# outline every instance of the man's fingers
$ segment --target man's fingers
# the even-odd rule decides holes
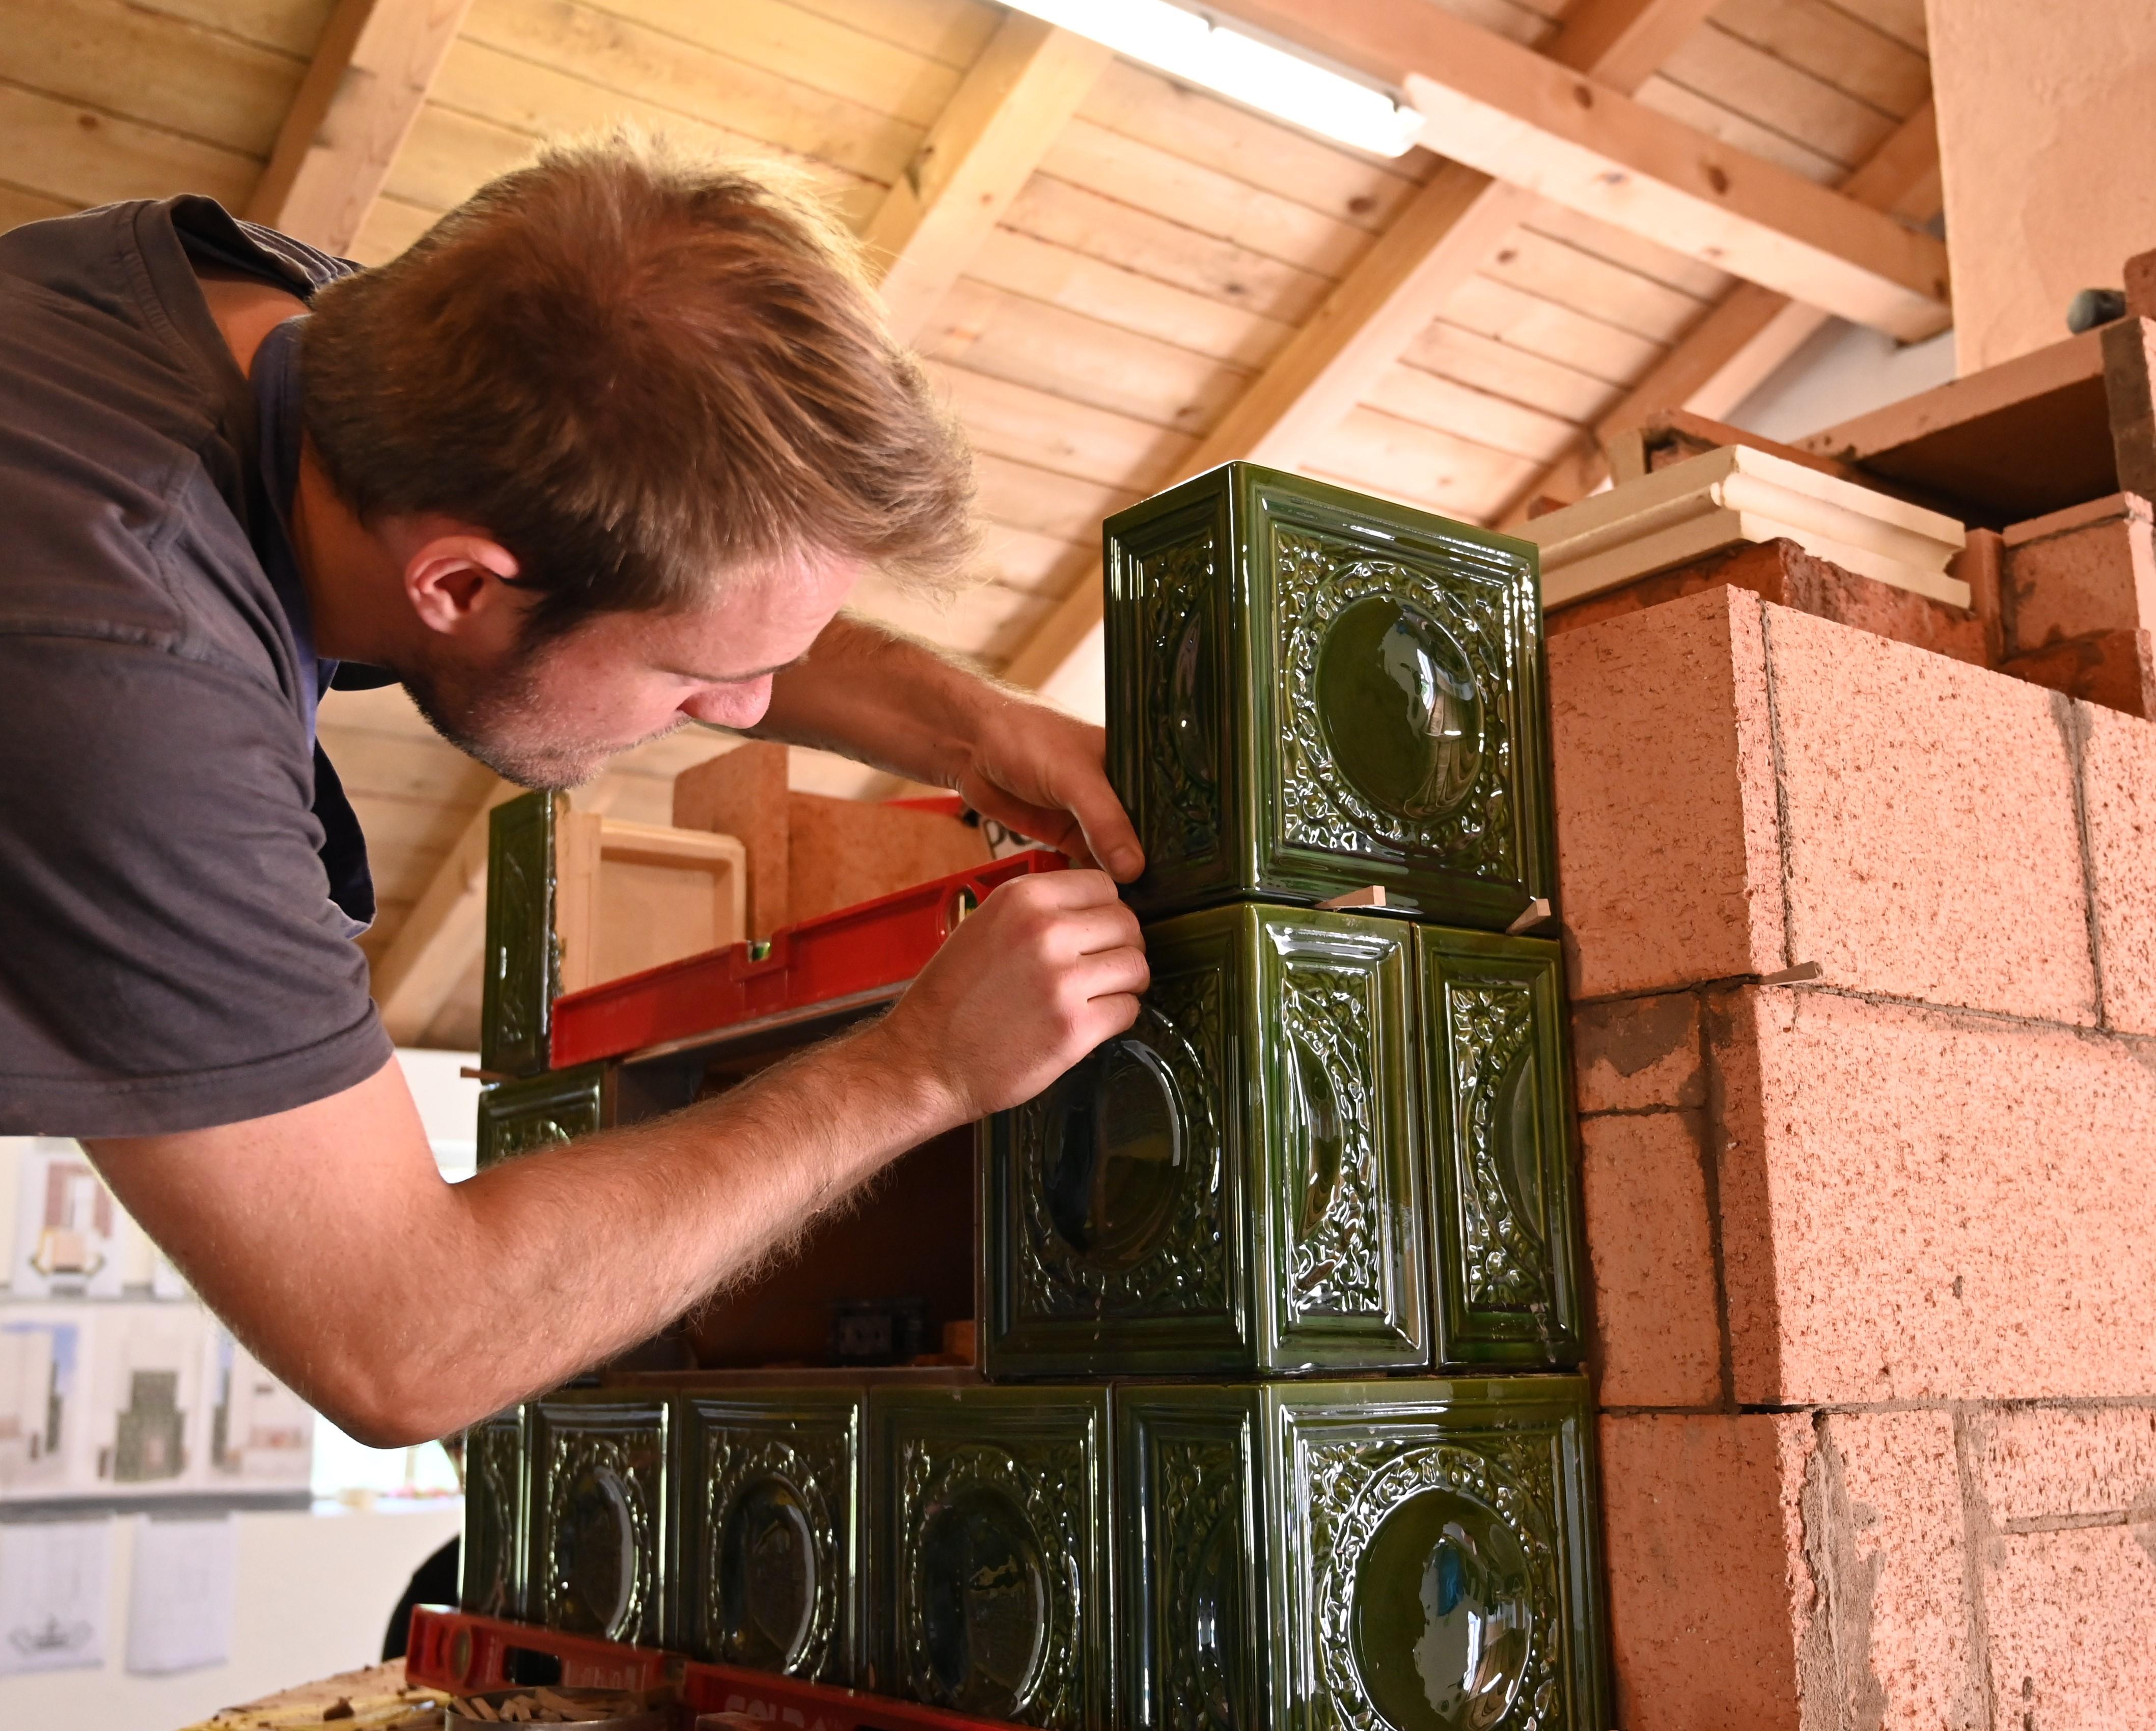
[[[1048,911],[1073,910],[1118,903],[1116,884],[1107,874],[1095,868],[1080,868],[1037,873],[1012,879],[996,888],[983,904],[983,911],[1001,901],[1013,908]]]
[[[1143,869],[1144,856],[1132,823],[1105,776],[1095,772],[1083,777],[1067,801],[1068,808],[1081,828],[1094,861],[1121,883],[1133,881]]]
[[[1150,983],[1149,965],[1142,950],[1123,947],[1089,954],[1073,971],[1073,980],[1081,986],[1089,1000],[1142,992]]]

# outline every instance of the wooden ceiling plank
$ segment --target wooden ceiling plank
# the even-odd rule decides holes
[[[372,990],[382,1022],[394,1042],[402,1046],[418,1042],[482,945],[484,927],[490,815],[492,807],[520,791],[503,782],[482,801],[399,925],[396,934],[371,969]]]
[[[1571,502],[1597,486],[1608,473],[1600,449],[1613,435],[1638,425],[1656,412],[1677,407],[1722,418],[1828,320],[1829,314],[1754,284],[1741,283],[1596,422],[1593,437],[1534,480],[1509,509],[1504,521],[1517,525],[1538,498]],[[1919,221],[1937,214],[1938,145],[1933,105],[1928,100],[1845,182],[1845,194],[1871,207]]]
[[[1005,19],[884,199],[863,237],[871,259],[880,266],[880,286],[895,335],[908,342],[921,330],[1059,136],[1112,56],[1106,47],[1014,12]]]
[[[1188,458],[1162,477],[1163,484],[1239,457],[1291,467],[1342,423],[1424,329],[1451,293],[1495,254],[1532,207],[1519,190],[1455,162],[1443,162]],[[1559,56],[1579,55],[1595,71],[1609,54],[1615,77],[1645,76],[1638,59],[1648,42],[1662,53],[1699,24],[1713,0],[1587,0],[1552,46]],[[1081,579],[1020,647],[1004,672],[1015,684],[1039,688],[1052,679],[1098,627],[1102,604],[1096,574]],[[1349,11],[1364,27],[1343,37],[1328,28],[1312,0],[1286,0],[1296,15],[1282,18],[1269,0],[1252,21],[1394,79],[1403,69],[1391,59],[1400,18],[1369,20]]]
[[[333,253],[342,254],[357,238],[471,3],[471,0],[338,0],[245,213],[249,218]]]

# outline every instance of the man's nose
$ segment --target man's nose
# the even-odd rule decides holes
[[[693,720],[708,725],[738,729],[752,726],[762,719],[769,706],[773,681],[767,676],[738,685],[708,689],[696,694],[681,704],[681,711]]]

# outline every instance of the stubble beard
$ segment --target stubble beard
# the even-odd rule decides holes
[[[465,668],[435,664],[401,670],[400,680],[424,718],[448,742],[516,786],[547,791],[571,789],[594,777],[617,748],[558,737],[539,694],[537,671],[546,645],[521,647],[510,663],[480,676]]]

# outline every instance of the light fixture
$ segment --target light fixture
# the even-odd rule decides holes
[[[1373,153],[1398,157],[1415,144],[1424,120],[1385,90],[1168,0],[1009,0],[1015,8],[1102,44],[1185,82],[1199,85],[1313,132]]]

